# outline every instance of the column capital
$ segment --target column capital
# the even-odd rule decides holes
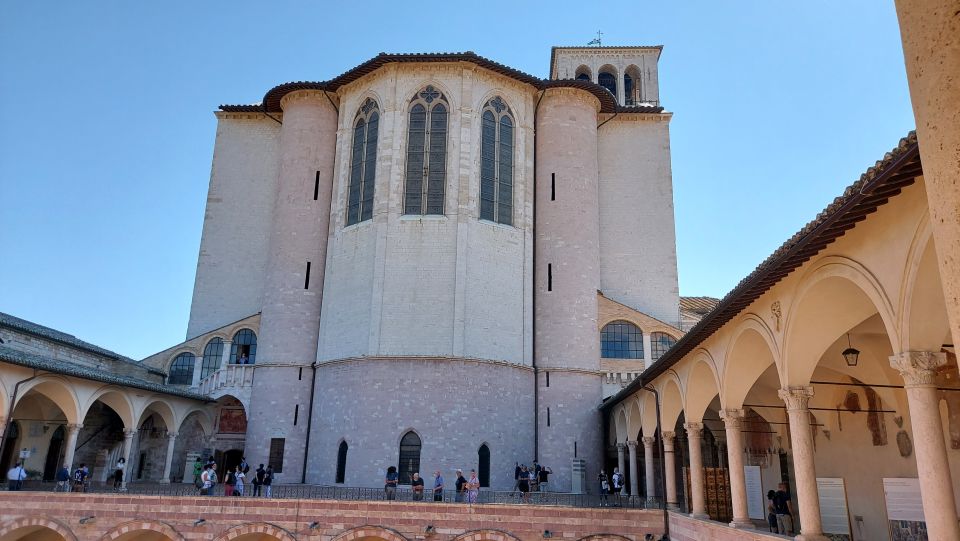
[[[931,387],[935,385],[935,381],[937,369],[946,365],[947,360],[945,353],[928,351],[905,351],[889,357],[890,363],[901,375],[907,388],[914,387]]]
[[[176,432],[167,432],[167,436],[166,437],[171,440],[175,440],[178,436],[178,433]]]
[[[131,439],[137,434],[138,430],[134,429],[126,429],[123,431],[125,439]]]
[[[616,445],[618,452],[622,452],[627,446],[627,444],[623,442],[618,442]]]
[[[703,424],[699,422],[687,422],[683,426],[687,432],[688,439],[701,438],[701,432],[703,428]]]
[[[655,437],[651,436],[643,436],[642,441],[645,447],[652,448],[656,440]]]
[[[808,411],[808,401],[814,396],[814,389],[810,386],[793,386],[791,387],[781,388],[778,392],[779,397],[785,402],[787,411]]]
[[[661,435],[665,443],[669,442],[669,444],[673,442],[676,436],[676,433],[672,431],[666,431],[661,433]]]
[[[78,431],[83,428],[83,424],[81,423],[67,423],[66,426],[68,431]]]
[[[720,417],[723,421],[726,428],[734,428],[739,429],[741,428],[744,415],[744,410],[740,409],[724,409],[719,412]]]
[[[627,446],[634,449],[637,447],[638,443],[638,442],[634,440],[630,440],[626,442]]]

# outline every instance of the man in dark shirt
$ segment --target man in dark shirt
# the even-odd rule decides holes
[[[776,515],[778,527],[778,533],[785,535],[793,535],[793,525],[792,516],[793,512],[790,494],[785,483],[780,483],[773,499],[774,512]]]
[[[463,475],[462,470],[458,469],[456,472],[457,480],[456,478],[455,489],[456,492],[455,497],[455,502],[464,502],[465,486],[467,482]]]
[[[252,482],[253,484],[253,496],[257,497],[261,495],[261,488],[264,483],[264,479],[266,475],[266,471],[264,468],[264,464],[260,464],[256,471]]]
[[[547,490],[547,487],[549,476],[552,472],[552,470],[545,466],[541,466],[538,473],[539,478],[538,489],[539,491],[544,492]]]
[[[515,484],[513,488],[513,492],[519,491],[519,485],[521,473],[521,467],[517,461],[515,466],[515,470],[514,474],[515,480]]]
[[[421,501],[423,498],[424,484],[424,480],[420,477],[418,472],[414,472],[412,476],[411,486],[413,493],[413,500],[417,501]]]

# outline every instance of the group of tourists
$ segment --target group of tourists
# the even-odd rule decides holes
[[[778,533],[784,535],[793,535],[794,531],[793,518],[793,507],[790,495],[786,483],[779,483],[777,491],[769,490],[767,494],[768,504],[768,522],[769,528],[772,533]]]
[[[551,468],[541,465],[534,461],[533,466],[528,467],[524,464],[516,463],[514,472],[515,484],[513,488],[513,493],[519,493],[520,500],[524,502],[529,502],[530,492],[546,492],[549,481],[549,476],[553,473]]]
[[[614,505],[618,506],[621,505],[620,498],[624,482],[624,475],[615,467],[612,476],[608,477],[605,471],[601,470],[598,475],[600,502],[600,507]],[[610,493],[616,496],[616,503],[611,504],[609,498]]]
[[[272,498],[272,485],[274,474],[272,466],[262,464],[250,475],[250,467],[244,457],[240,463],[232,468],[227,468],[227,472],[223,477],[223,495],[244,497],[247,484],[253,487],[249,496]],[[220,481],[217,472],[217,465],[211,457],[200,469],[200,474],[195,476],[195,485],[198,489],[200,495],[216,495],[216,486]]]
[[[476,503],[478,497],[481,484],[475,469],[470,469],[470,479],[465,478],[462,469],[455,470],[456,479],[454,484],[455,490],[455,502]],[[397,487],[399,482],[399,475],[396,467],[390,466],[387,470],[385,478],[385,499],[390,500],[396,500]],[[411,477],[411,489],[414,501],[424,501],[425,482],[418,472],[414,472]],[[434,482],[432,491],[433,501],[442,502],[444,497],[445,481],[440,471],[436,470],[434,476]]]

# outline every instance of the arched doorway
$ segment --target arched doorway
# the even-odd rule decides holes
[[[47,481],[51,481],[55,479],[57,469],[59,464],[62,459],[63,451],[63,445],[65,437],[65,431],[63,425],[60,425],[54,432],[49,443],[42,480]]]
[[[412,430],[406,433],[401,440],[400,445],[398,466],[399,484],[410,484],[412,480],[412,474],[419,472],[421,449],[421,438]]]
[[[20,436],[20,428],[17,420],[10,423],[5,436],[5,440],[3,444],[3,455],[0,459],[0,469],[4,472],[8,471],[13,466],[12,461],[14,456],[14,452],[18,449],[17,442]]]
[[[490,450],[486,444],[482,444],[479,449],[478,454],[478,474],[481,487],[490,487]]]
[[[345,483],[345,471],[348,448],[348,444],[344,441],[341,441],[338,451],[335,483],[341,484]]]

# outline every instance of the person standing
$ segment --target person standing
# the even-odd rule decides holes
[[[767,497],[768,502],[767,509],[768,513],[767,518],[770,533],[778,533],[778,523],[775,508],[774,501],[776,497],[776,491],[772,490],[768,490]]]
[[[116,466],[114,474],[114,489],[117,490],[121,489],[123,485],[123,480],[125,465],[125,457],[120,457]]]
[[[455,501],[459,503],[464,501],[465,487],[467,482],[463,475],[462,470],[458,469],[456,470],[455,495]]]
[[[74,472],[73,477],[73,492],[85,492],[85,483],[87,472],[85,464],[81,464]]]
[[[424,484],[424,480],[420,477],[418,472],[415,472],[412,477],[411,486],[413,494],[413,501],[423,501]]]
[[[263,464],[260,464],[256,471],[252,481],[253,487],[253,496],[258,498],[261,494],[261,486],[263,485],[264,477],[266,473]]]
[[[471,475],[469,480],[467,484],[467,495],[468,503],[472,504],[477,503],[478,496],[480,487],[480,483],[475,468],[470,470]]]
[[[17,491],[21,490],[23,480],[27,478],[26,472],[21,463],[17,463],[14,467],[9,470],[7,474],[8,484],[8,490],[13,491]]]
[[[775,513],[777,518],[778,532],[782,535],[793,535],[793,512],[790,494],[785,483],[779,483],[778,488],[773,500]]]
[[[244,492],[245,482],[246,475],[242,467],[238,466],[235,476],[236,476],[235,495],[240,497],[244,496]],[[249,469],[249,466],[246,467]]]
[[[526,503],[529,502],[529,473],[525,465],[521,466],[521,471],[518,486],[521,497],[522,502]]]
[[[515,480],[515,484],[512,490],[513,492],[517,492],[519,489],[520,478],[522,469],[520,464],[516,461],[515,466],[514,476]]]
[[[239,469],[235,466],[232,470],[228,468],[224,480],[224,496],[233,496],[236,484],[236,473]]]
[[[600,505],[601,507],[609,505],[608,496],[610,490],[609,481],[607,475],[602,469],[598,475],[598,481],[600,485]]]
[[[443,498],[444,480],[439,469],[435,473],[434,487],[433,492],[433,500],[436,502],[442,502]]]
[[[66,466],[61,466],[57,473],[56,478],[56,491],[61,492],[69,492],[70,472]]]
[[[205,468],[204,473],[200,476],[203,484],[201,490],[201,495],[205,495],[212,496],[214,492],[214,487],[218,481],[216,473],[216,463],[212,464],[208,464]]]
[[[388,467],[385,479],[385,495],[387,500],[396,500],[396,491],[399,477],[397,472],[397,468],[393,466]]]
[[[549,475],[553,473],[549,467],[545,466],[541,466],[539,474],[539,480],[538,487],[540,492],[546,492],[549,480]]]
[[[623,476],[619,469],[620,468],[615,468],[612,478],[612,490],[615,495],[618,507],[621,503],[620,497],[623,484]]]
[[[265,493],[264,498],[271,498],[272,493],[271,490],[274,474],[273,470],[272,465],[268,465],[265,474],[263,484]]]

